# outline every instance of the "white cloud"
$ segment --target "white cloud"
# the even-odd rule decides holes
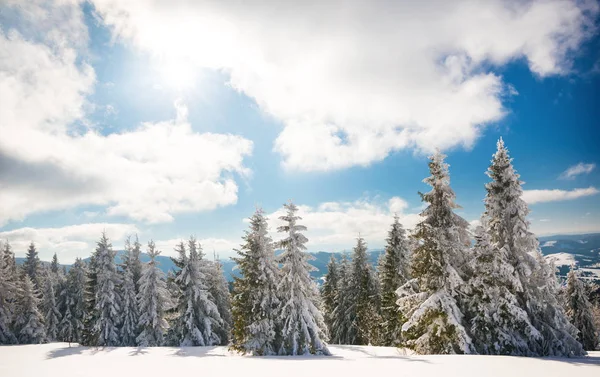
[[[523,199],[529,204],[569,200],[573,200],[579,198],[598,194],[600,191],[594,187],[590,187],[586,188],[581,188],[570,190],[551,189],[533,190],[523,190]]]
[[[73,263],[76,257],[88,257],[95,248],[95,244],[99,239],[104,230],[115,248],[122,247],[125,236],[139,232],[138,228],[132,224],[106,223],[91,223],[54,228],[33,228],[29,227],[0,232],[0,240],[4,241],[8,240],[17,257],[24,257],[30,242],[34,242],[39,252],[40,259],[47,261],[51,260],[53,254],[57,253],[58,258],[61,263]]]
[[[182,60],[201,68],[222,70],[230,75],[230,85],[254,99],[261,109],[282,122],[285,126],[275,142],[275,148],[283,157],[285,167],[303,170],[326,170],[367,164],[383,159],[393,151],[409,147],[428,152],[437,146],[444,149],[473,144],[487,124],[501,119],[507,111],[502,104],[504,96],[516,95],[516,89],[488,69],[524,58],[532,72],[541,77],[568,72],[575,49],[594,31],[593,22],[599,8],[595,1],[572,1],[554,0],[533,2],[513,1],[423,1],[419,2],[355,1],[345,3],[314,1],[281,1],[274,7],[272,1],[235,2],[229,1],[138,1],[94,0],[97,11],[117,36],[163,60]]]
[[[577,176],[583,174],[588,174],[592,172],[596,168],[596,164],[592,163],[587,164],[583,163],[579,163],[570,167],[560,175],[560,179],[573,179]]]
[[[390,227],[393,221],[394,212],[398,214],[401,222],[406,229],[412,229],[422,219],[418,214],[404,213],[399,210],[398,203],[403,203],[402,209],[407,208],[406,202],[398,197],[393,197],[387,203],[374,199],[364,199],[352,202],[330,202],[314,207],[299,205],[299,214],[302,218],[301,223],[307,226],[308,230],[306,234],[309,239],[308,247],[309,251],[328,250],[326,251],[350,250],[354,245],[359,234],[368,242],[370,248],[379,248],[383,247]],[[283,208],[267,215],[271,230],[271,234],[276,241],[283,237],[276,232],[277,227],[283,223],[278,218],[284,214]]]
[[[11,220],[21,220],[32,213],[69,208],[85,204],[107,206],[106,213],[152,223],[171,221],[174,214],[207,210],[236,203],[238,187],[233,174],[249,175],[243,159],[252,153],[252,142],[236,135],[194,132],[187,119],[187,107],[176,102],[177,119],[154,123],[145,123],[129,132],[105,134],[86,126],[86,98],[93,90],[95,83],[94,71],[82,58],[80,45],[87,39],[87,30],[80,20],[83,16],[79,4],[60,0],[59,5],[35,2],[29,7],[2,8],[14,13],[14,22],[22,33],[13,30],[0,30],[0,130],[3,136],[0,141],[0,226]],[[68,16],[76,20],[65,26],[60,22]],[[34,31],[37,24],[45,32],[46,38]]]

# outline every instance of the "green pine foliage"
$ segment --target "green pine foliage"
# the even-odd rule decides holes
[[[327,267],[327,272],[324,278],[324,282],[321,288],[321,296],[324,313],[324,320],[327,328],[331,343],[338,343],[338,339],[334,336],[334,310],[338,304],[338,291],[339,277],[338,264],[334,256],[332,255]]]
[[[401,327],[405,320],[396,303],[397,299],[396,290],[409,280],[410,258],[410,254],[408,242],[405,231],[396,214],[393,223],[388,235],[385,251],[379,261],[379,277],[381,304],[381,345],[388,346],[399,346],[401,343]]]
[[[241,276],[234,279],[233,288],[232,307],[233,325],[231,348],[239,352],[257,355],[275,355],[281,346],[280,324],[277,317],[278,307],[280,302],[277,293],[277,288],[280,277],[278,268],[275,262],[274,252],[272,239],[268,235],[268,225],[261,209],[258,209],[250,219],[250,227],[243,238],[244,242],[237,252],[239,256],[235,259]]]
[[[347,314],[351,322],[348,329],[348,338],[349,344],[364,345],[373,344],[377,344],[379,339],[379,328],[378,301],[375,276],[367,257],[367,245],[363,238],[359,237],[354,248],[348,282],[350,288],[348,294],[349,294],[350,304]]]
[[[583,346],[585,350],[594,350],[598,348],[599,344],[599,333],[594,323],[591,303],[589,302],[583,282],[578,277],[572,265],[571,269],[567,277],[567,285],[565,291],[566,314],[570,321],[578,330],[578,334],[577,339]]]
[[[412,257],[411,269],[412,279],[398,289],[398,304],[407,321],[402,325],[403,344],[421,354],[436,353],[472,353],[470,336],[465,328],[464,317],[460,307],[460,290],[464,284],[463,275],[466,262],[469,239],[467,229],[469,223],[452,211],[459,206],[455,204],[455,195],[450,186],[448,166],[444,161],[445,156],[439,152],[430,157],[429,167],[431,175],[423,181],[432,187],[431,192],[420,194],[427,207],[421,214],[423,220],[417,224],[414,235],[417,244]]]

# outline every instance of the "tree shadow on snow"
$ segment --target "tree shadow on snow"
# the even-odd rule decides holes
[[[173,353],[169,356],[190,357],[223,357],[227,355],[212,352],[219,347],[215,346],[206,346],[204,347],[180,347]]]
[[[85,350],[90,350],[92,355],[101,352],[110,352],[116,349],[114,347],[91,347],[76,345],[70,346],[49,351],[46,356],[46,359],[51,359],[69,356],[78,355],[82,354]]]
[[[542,358],[540,360],[566,363],[579,366],[591,365],[595,365],[600,367],[600,355],[591,355],[577,358],[562,358],[548,357]]]
[[[85,350],[89,348],[87,347],[82,346],[76,345],[78,346],[73,346],[56,349],[54,349],[48,352],[46,356],[46,359],[51,359],[81,354]]]
[[[147,354],[148,352],[145,347],[136,347],[131,350],[128,355],[131,356],[141,356]]]

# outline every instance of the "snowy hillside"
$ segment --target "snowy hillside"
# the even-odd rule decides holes
[[[597,279],[600,274],[600,234],[584,234],[580,235],[559,235],[539,238],[542,252],[548,259],[552,259],[557,267],[560,275],[565,276],[569,269],[569,266],[574,263],[578,266],[587,278],[592,279]]]
[[[30,376],[66,377],[71,376],[101,377],[127,375],[136,375],[144,377],[197,375],[212,376],[283,376],[289,377],[302,376],[364,376],[391,373],[398,376],[413,376],[424,377],[443,376],[478,377],[535,376],[554,377],[575,376],[579,377],[598,376],[600,372],[600,352],[593,352],[587,358],[571,359],[529,358],[494,356],[434,355],[426,356],[408,355],[397,348],[358,346],[331,346],[332,357],[309,356],[305,357],[250,357],[229,353],[225,347],[157,348],[107,348],[101,349],[75,346],[70,347],[65,343],[53,343],[44,345],[0,346],[0,375],[13,377]]]

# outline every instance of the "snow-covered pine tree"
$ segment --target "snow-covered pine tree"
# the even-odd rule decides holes
[[[334,311],[338,304],[338,291],[339,277],[338,264],[333,254],[332,254],[327,267],[327,272],[324,278],[324,282],[321,288],[321,296],[324,313],[324,319],[330,339],[331,343],[338,342],[334,334]]]
[[[32,241],[28,248],[25,260],[23,264],[23,270],[30,278],[36,290],[40,290],[42,286],[41,285],[41,263],[34,243]]]
[[[115,257],[116,253],[113,249],[104,231],[98,244],[96,250],[97,286],[95,304],[95,309],[97,313],[97,318],[94,324],[94,330],[98,334],[97,341],[97,346],[116,346],[120,344],[119,329],[119,323],[122,307],[122,301],[117,288],[120,283],[115,261]]]
[[[235,260],[241,276],[234,278],[234,284],[232,302],[233,332],[232,349],[239,352],[257,355],[275,355],[279,348],[279,327],[277,313],[279,302],[277,295],[277,288],[279,280],[279,271],[275,260],[273,242],[268,233],[267,221],[263,214],[262,209],[258,209],[250,219],[250,228],[242,238],[245,242],[237,252],[239,256]]]
[[[123,265],[123,270],[128,269],[132,271],[132,277],[135,287],[135,294],[139,293],[139,280],[140,280],[143,268],[143,265],[140,258],[141,254],[141,244],[139,241],[137,234],[136,234],[134,243],[132,245],[131,241],[131,237],[127,237],[125,244],[125,249],[127,253]]]
[[[475,350],[481,354],[526,355],[532,355],[529,345],[529,339],[540,338],[541,334],[531,325],[527,312],[519,306],[516,292],[522,292],[522,287],[513,267],[509,262],[505,249],[497,250],[493,248],[489,234],[485,230],[488,221],[482,217],[482,226],[477,226],[475,234],[475,244],[473,250],[473,258],[471,262],[472,274],[465,289],[468,295],[465,306],[466,315],[469,319],[470,325],[470,332]]]
[[[346,254],[344,254],[340,263],[339,270],[339,274],[336,294],[335,299],[336,305],[332,313],[332,333],[330,334],[331,342],[335,344],[352,344],[349,333],[350,326],[355,317],[352,313],[351,308],[352,303],[351,292],[353,288],[351,284],[351,267]]]
[[[558,288],[554,270],[542,257],[537,239],[529,230],[529,223],[526,219],[530,209],[522,198],[523,192],[519,176],[513,168],[512,161],[502,139],[497,142],[497,149],[486,174],[493,180],[486,185],[485,210],[484,215],[487,219],[488,224],[486,228],[494,251],[503,253],[515,270],[515,279],[520,282],[521,289],[515,293],[520,307],[527,311],[531,323],[543,337],[530,337],[529,342],[529,353],[538,355],[569,356],[581,355],[585,352],[576,338],[576,329],[570,325],[562,308],[557,300]]]
[[[181,295],[181,291],[177,282],[175,281],[176,279],[175,271],[179,271],[182,267],[179,267],[177,261],[180,259],[171,257],[171,259],[175,265],[175,268],[168,271],[166,275],[166,288],[172,304],[166,312],[165,317],[169,326],[164,339],[164,344],[167,346],[172,346],[179,347],[180,345],[181,333],[180,318],[178,308],[178,304],[180,301]],[[183,243],[183,242],[175,247],[176,253]]]
[[[583,346],[585,350],[594,350],[598,347],[599,335],[594,323],[591,303],[589,302],[583,282],[579,279],[573,265],[567,276],[567,284],[565,292],[566,306],[566,313],[571,323],[579,330],[578,339]]]
[[[59,328],[59,324],[61,320],[61,315],[58,309],[55,290],[56,281],[57,277],[53,276],[52,270],[47,270],[47,275],[44,284],[42,295],[42,306],[45,322],[45,331],[48,341],[52,342],[58,340]]]
[[[84,327],[81,334],[80,344],[87,346],[98,346],[98,331],[96,331],[95,326],[99,316],[99,313],[97,309],[96,300],[98,288],[98,247],[92,253],[89,263],[85,271],[84,305],[85,306],[83,321]]]
[[[77,258],[68,273],[67,282],[67,287],[70,299],[70,304],[69,306],[72,318],[71,320],[73,331],[73,341],[80,343],[82,340],[84,329],[84,324],[86,312],[86,305],[85,298],[87,266],[86,265],[81,258]]]
[[[218,344],[221,342],[217,332],[222,328],[223,323],[213,297],[208,289],[207,283],[208,279],[207,270],[204,265],[202,248],[193,236],[188,242],[189,255],[186,255],[185,245],[181,242],[176,249],[179,256],[175,261],[180,270],[176,272],[175,281],[179,287],[180,295],[177,301],[177,317],[174,322],[176,327],[174,331],[177,335],[180,346],[206,346]]]
[[[54,274],[58,275],[59,273],[59,268],[60,266],[58,262],[57,254],[55,253],[54,253],[50,266],[50,271]]]
[[[120,333],[121,345],[126,346],[134,346],[138,344],[136,340],[139,335],[139,314],[136,287],[136,283],[134,279],[134,271],[140,262],[139,256],[131,245],[128,237],[125,246],[126,254],[124,262],[122,266],[122,285],[121,283],[122,312]]]
[[[39,301],[38,294],[33,283],[28,274],[24,274],[20,286],[15,321],[15,333],[20,344],[38,344],[43,343],[46,339],[43,316],[38,309]]]
[[[13,261],[11,248],[8,242],[0,243],[0,325],[0,344],[12,344],[16,343],[16,338],[12,330],[12,326],[13,316],[16,310],[16,298],[17,284],[16,275],[13,270],[12,261]]]
[[[402,226],[397,215],[395,215],[393,223],[386,240],[385,252],[381,257],[379,261],[379,280],[381,296],[381,308],[382,326],[381,343],[385,346],[399,346],[401,339],[401,328],[404,321],[403,317],[396,303],[397,299],[396,290],[409,280],[410,258],[410,252],[405,230]]]
[[[366,243],[362,237],[358,237],[357,244],[354,248],[352,258],[350,273],[347,280],[348,290],[347,294],[350,301],[350,305],[346,313],[349,321],[348,334],[348,344],[364,345],[373,344],[377,344],[379,339],[378,334],[378,328],[380,321],[378,313],[378,299],[377,282],[371,265],[367,256],[367,247]]]
[[[232,327],[231,302],[231,296],[229,290],[229,284],[223,272],[223,267],[220,261],[215,258],[214,262],[205,260],[207,283],[209,290],[209,292],[212,296],[217,307],[218,312],[222,320],[222,324],[213,329],[220,339],[220,345],[225,345],[229,344],[231,328]]]
[[[163,272],[158,266],[156,258],[160,253],[152,240],[148,244],[147,253],[151,260],[144,267],[140,281],[140,291],[138,297],[138,306],[140,311],[139,324],[141,332],[137,339],[138,345],[146,347],[151,346],[163,346],[165,334],[168,328],[168,324],[165,318],[166,311],[169,309],[170,301]]]
[[[285,233],[286,237],[277,244],[284,251],[277,259],[281,266],[281,279],[278,286],[280,301],[279,316],[282,321],[282,343],[279,353],[289,355],[309,354],[330,355],[325,342],[327,338],[323,316],[319,308],[319,295],[317,286],[310,276],[310,272],[316,270],[309,262],[315,258],[311,255],[307,254],[305,245],[308,240],[301,232],[306,231],[306,227],[296,222],[302,218],[297,215],[298,207],[291,201],[283,205],[287,213],[279,218],[284,221],[284,225],[278,227],[278,231]]]
[[[414,235],[418,244],[413,253],[411,264],[412,279],[397,290],[399,298],[397,302],[403,315],[407,319],[402,328],[403,344],[421,354],[472,353],[471,340],[464,325],[463,314],[459,306],[459,290],[464,283],[461,276],[467,257],[467,252],[470,242],[467,230],[468,224],[466,220],[454,213],[453,209],[458,207],[455,203],[455,195],[450,186],[448,166],[444,161],[445,156],[438,152],[430,157],[429,167],[431,175],[423,181],[432,187],[431,191],[424,194],[420,193],[422,200],[429,205],[421,214],[424,219],[416,226]]]

